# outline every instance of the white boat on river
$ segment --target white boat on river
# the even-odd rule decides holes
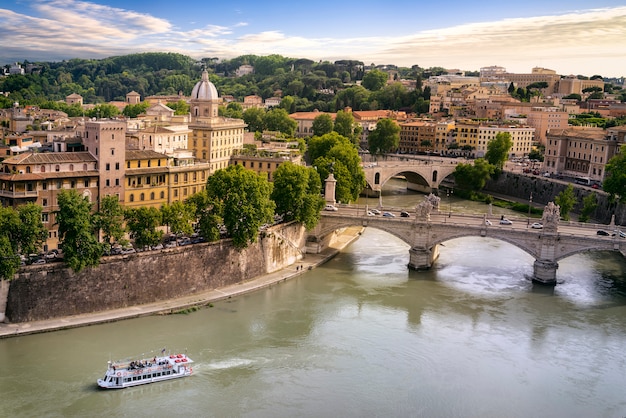
[[[118,389],[156,382],[190,376],[193,372],[191,364],[193,361],[184,354],[171,354],[136,360],[128,360],[112,362],[108,360],[108,367],[103,378],[96,381],[100,388],[111,389]]]

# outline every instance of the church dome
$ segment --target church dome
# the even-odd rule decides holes
[[[191,94],[191,100],[217,100],[219,97],[217,90],[214,84],[210,82],[208,77],[208,73],[205,69],[202,73],[202,78],[194,87]]]

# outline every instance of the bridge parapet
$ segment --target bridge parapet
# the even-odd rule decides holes
[[[596,235],[596,228],[585,225],[567,224],[561,226],[557,224],[545,229],[532,229],[528,218],[511,218],[513,225],[500,225],[498,219],[492,219],[491,226],[485,223],[486,215],[460,214],[452,214],[437,212],[431,213],[428,220],[420,219],[412,214],[410,218],[384,218],[380,216],[367,216],[363,207],[342,207],[339,212],[324,213],[320,222],[308,235],[321,243],[324,237],[340,229],[355,225],[375,228],[389,233],[407,243],[410,247],[409,253],[410,259],[408,266],[413,269],[429,269],[439,256],[439,244],[452,239],[473,236],[494,238],[514,245],[535,258],[533,280],[543,284],[556,285],[556,274],[559,260],[577,253],[591,251],[617,251],[626,254],[626,240],[618,235],[605,237]]]

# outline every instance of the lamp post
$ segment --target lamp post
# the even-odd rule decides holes
[[[451,201],[450,197],[453,193],[453,189],[447,189],[446,196],[448,198],[449,202],[449,219],[451,216]]]
[[[531,225],[530,224],[530,218],[532,202],[532,191],[530,194],[529,200],[528,211],[527,226]]]

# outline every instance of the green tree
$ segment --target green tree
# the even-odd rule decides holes
[[[340,135],[336,132],[332,132],[321,136],[315,136],[309,139],[308,144],[308,151],[309,161],[314,161],[318,158],[322,156],[326,156],[331,149],[336,145],[343,143],[348,143],[347,138]]]
[[[189,235],[193,233],[192,222],[194,219],[194,208],[179,201],[175,201],[170,204],[163,204],[161,208],[162,223],[169,227],[169,232],[176,235],[181,234],[185,234]]]
[[[454,174],[455,183],[460,188],[472,191],[478,191],[484,188],[486,181],[495,173],[495,167],[482,158],[474,159],[474,165],[461,163],[456,166]]]
[[[265,113],[264,118],[264,123],[267,130],[272,131],[277,131],[282,133],[290,137],[294,135],[297,127],[297,123],[294,119],[290,117],[286,110],[281,108],[273,108]]]
[[[383,88],[387,82],[389,77],[387,73],[377,69],[373,69],[363,75],[362,86],[371,91],[377,91]]]
[[[229,118],[239,119],[243,119],[243,109],[240,103],[234,102],[230,102],[226,107],[220,106],[218,110],[220,115]]]
[[[324,135],[333,131],[333,122],[332,118],[329,114],[325,113],[321,113],[321,114],[315,117],[312,124],[313,136],[320,136]]]
[[[501,132],[497,134],[495,138],[488,142],[487,147],[487,151],[484,158],[492,165],[496,167],[497,169],[502,170],[507,159],[509,152],[513,146],[513,142],[510,133],[506,132]]]
[[[389,153],[397,149],[399,142],[399,136],[400,128],[396,122],[388,118],[383,118],[378,121],[375,130],[368,135],[368,144],[369,150],[372,155]]]
[[[360,135],[362,131],[362,126],[355,122],[353,114],[349,111],[341,110],[337,111],[333,130],[339,134],[349,139],[353,144],[358,144]]]
[[[265,129],[265,124],[264,117],[266,112],[261,108],[256,107],[252,107],[247,109],[243,112],[243,118],[244,122],[248,125],[248,132],[263,132]]]
[[[24,205],[20,205],[17,209],[19,220],[19,235],[16,240],[19,246],[18,250],[23,254],[38,253],[41,249],[43,244],[48,236],[48,232],[41,220],[42,216],[42,206],[32,203],[28,203]]]
[[[574,194],[574,190],[573,185],[569,184],[566,189],[561,192],[556,196],[554,200],[556,205],[560,206],[560,213],[563,220],[568,221],[570,220],[569,212],[573,209],[576,202],[576,198]]]
[[[184,115],[188,114],[190,110],[190,107],[185,100],[179,100],[179,101],[172,103],[167,103],[167,106],[174,110],[175,110],[175,115]]]
[[[272,199],[276,205],[276,213],[283,215],[283,221],[290,221],[294,220],[303,224],[307,229],[311,229],[317,225],[320,217],[320,212],[323,208],[325,202],[321,195],[321,182],[318,174],[313,167],[307,168],[287,161],[281,164],[274,173],[274,185],[272,193]]]
[[[58,225],[59,235],[63,250],[65,263],[77,273],[87,267],[92,267],[98,265],[104,249],[103,245],[99,243],[97,238],[94,233],[95,229],[91,212],[92,205],[86,197],[81,196],[76,190],[62,190],[58,195],[58,204],[59,208],[56,216]]]
[[[594,212],[598,205],[596,193],[591,193],[583,198],[583,207],[579,216],[578,220],[581,222],[588,222],[590,218],[590,215]]]
[[[222,223],[222,219],[220,215],[221,209],[215,199],[210,198],[206,189],[201,191],[190,196],[185,202],[185,203],[191,207],[196,218],[198,231],[200,235],[210,242],[218,241],[220,237],[219,225]]]
[[[626,202],[626,146],[622,145],[620,148],[620,152],[611,158],[606,165],[605,170],[605,178],[603,182],[603,190],[611,195],[612,199],[616,199],[621,203]]]
[[[145,113],[148,108],[150,107],[150,103],[148,102],[140,102],[142,103],[132,104],[128,104],[124,109],[122,112],[123,115],[130,118],[135,118],[139,115]]]
[[[9,207],[0,207],[0,280],[11,280],[19,268],[20,264],[19,251],[20,221],[17,211]]]
[[[233,245],[238,248],[245,248],[251,243],[256,241],[261,225],[273,222],[275,204],[270,198],[272,186],[264,176],[260,176],[250,170],[244,168],[240,165],[233,165],[217,171],[207,180],[207,190],[210,196],[215,197],[223,206],[222,218],[224,219],[224,224],[233,240]]]
[[[94,224],[97,229],[101,231],[104,243],[110,245],[117,243],[124,245],[128,243],[124,237],[126,230],[124,223],[124,209],[120,203],[117,196],[113,195],[103,196],[100,204],[101,208],[94,216]]]
[[[150,207],[141,207],[137,208],[129,208],[124,211],[124,215],[127,227],[134,242],[136,248],[143,248],[147,246],[153,246],[158,244],[162,239],[163,235],[163,231],[157,228],[161,225],[162,217],[161,213],[158,208]]]
[[[118,108],[110,104],[101,104],[96,106],[90,110],[86,112],[89,117],[106,118],[113,118],[121,114]]]

